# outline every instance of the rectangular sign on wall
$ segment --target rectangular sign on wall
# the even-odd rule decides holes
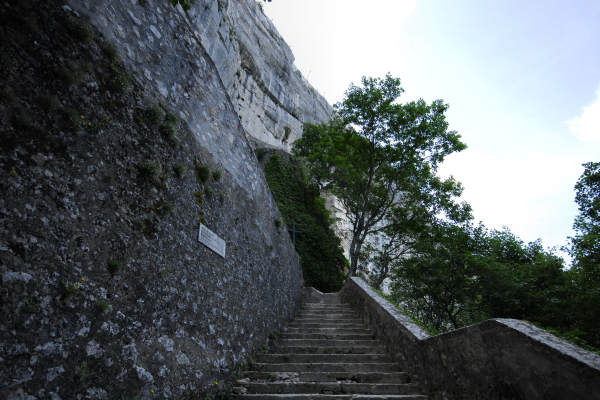
[[[200,224],[198,235],[198,241],[202,243],[209,248],[222,257],[225,258],[226,245],[225,241],[209,229],[204,225]]]

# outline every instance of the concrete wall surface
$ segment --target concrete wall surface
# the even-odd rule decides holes
[[[430,335],[397,310],[394,306],[371,289],[362,279],[354,277],[347,281],[341,292],[342,300],[350,304],[358,310],[367,324],[376,331],[377,337],[384,341],[393,358],[408,370],[415,373],[432,399],[542,399],[546,400],[585,399],[600,400],[600,356],[564,341],[551,334],[524,321],[511,319],[494,319],[436,336]]]

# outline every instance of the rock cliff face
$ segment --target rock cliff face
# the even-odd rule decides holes
[[[294,65],[294,57],[289,47],[279,35],[273,24],[264,14],[256,1],[228,0],[204,1],[189,12],[189,16],[203,44],[215,65],[246,131],[260,146],[273,147],[289,151],[291,145],[302,133],[302,124],[306,122],[315,123],[325,122],[331,117],[332,108],[326,101],[303,77],[300,72]]]
[[[190,16],[160,0],[52,0],[0,4],[0,96],[0,129],[2,144],[0,159],[0,256],[0,399],[64,399],[183,398],[194,396],[227,376],[291,316],[301,293],[302,278],[297,256],[283,227],[274,223],[281,218],[249,142],[247,129],[260,125],[261,115],[272,114],[263,125],[280,138],[290,126],[289,143],[299,131],[300,118],[317,118],[329,108],[317,97],[311,112],[308,86],[290,69],[288,77],[270,67],[279,56],[291,61],[289,50],[278,37],[263,43],[264,54],[257,51],[255,38],[275,34],[253,1],[198,2]],[[223,259],[196,240],[200,222],[226,241],[226,255]],[[227,40],[219,20],[232,22],[249,44]],[[240,64],[226,74],[227,53],[239,59]],[[285,148],[285,142],[266,138],[260,141]]]

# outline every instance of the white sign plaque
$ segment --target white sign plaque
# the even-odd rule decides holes
[[[198,235],[198,241],[202,243],[225,259],[226,246],[226,242],[204,225],[200,224]]]

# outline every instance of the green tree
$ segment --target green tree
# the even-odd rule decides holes
[[[394,269],[392,289],[396,301],[407,305],[412,313],[437,330],[460,327],[490,318],[500,317],[524,319],[564,331],[572,328],[572,318],[568,308],[571,291],[569,278],[564,268],[564,261],[552,252],[544,249],[539,240],[526,245],[508,229],[488,231],[483,225],[476,226],[442,221],[433,224],[416,237],[412,246],[415,252],[406,259],[400,261]]]
[[[350,86],[343,101],[335,105],[336,118],[327,124],[305,126],[303,137],[295,143],[294,152],[305,158],[311,174],[321,187],[335,195],[343,205],[352,228],[352,238],[350,246],[350,275],[355,275],[365,240],[368,235],[384,231],[389,225],[387,219],[394,208],[402,206],[402,193],[412,191],[416,187],[429,187],[439,165],[447,155],[466,148],[457,132],[449,131],[444,112],[449,108],[439,99],[428,105],[422,100],[401,104],[398,100],[403,91],[399,80],[388,75],[384,78],[362,78],[362,86]]]
[[[471,219],[471,208],[466,202],[458,203],[456,199],[462,192],[462,185],[452,178],[442,180],[435,176],[430,176],[425,179],[421,179],[419,185],[407,186],[400,196],[400,200],[396,202],[386,217],[386,225],[382,237],[382,244],[377,248],[367,245],[367,250],[371,255],[371,282],[378,290],[389,274],[403,259],[414,254],[416,239],[420,237],[422,232],[426,231],[441,218],[456,223],[465,223]]]
[[[529,320],[543,325],[564,329],[571,323],[568,311],[569,291],[569,281],[565,271],[563,259],[552,252],[544,249],[539,239],[526,245],[506,227],[503,231],[494,230],[486,234],[485,245],[479,254],[483,261],[479,275],[483,290],[482,302],[486,312],[490,317],[505,317]]]
[[[169,0],[169,1],[174,7],[178,5],[178,4],[182,6],[183,9],[187,11],[188,10],[191,8],[192,4],[194,4],[195,0]]]
[[[576,195],[575,201],[578,205],[579,213],[574,222],[573,228],[577,234],[570,240],[572,245],[570,252],[573,259],[573,265],[571,269],[571,276],[576,285],[573,301],[574,305],[573,310],[576,319],[575,326],[582,331],[581,335],[591,344],[600,348],[600,212],[600,162],[590,162],[583,164],[585,170],[575,185]]]
[[[420,233],[412,244],[413,254],[408,258],[401,260],[393,272],[392,295],[397,302],[405,305],[409,312],[437,331],[443,331],[461,326],[484,318],[481,312],[482,291],[478,275],[482,260],[477,256],[483,243],[483,228],[464,224],[460,225],[438,220]]]
[[[195,2],[195,0],[168,0],[174,7],[178,5],[178,4],[181,5],[184,10],[188,11]],[[266,2],[271,2],[271,0],[262,0]],[[258,4],[261,5],[261,3]]]
[[[584,269],[588,273],[596,276],[593,280],[600,282],[600,262],[600,162],[591,162],[583,164],[584,172],[575,185],[576,195],[575,201],[578,205],[579,213],[575,220],[573,227],[577,235],[571,239],[572,243],[571,254],[574,260],[574,267]]]

